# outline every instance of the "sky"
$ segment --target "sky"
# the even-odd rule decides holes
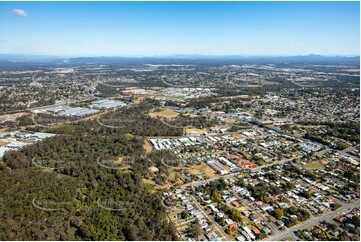
[[[187,55],[305,55],[311,54],[330,55],[360,55],[360,2],[354,2],[0,2],[0,54],[21,54],[79,56],[145,56],[182,54]]]

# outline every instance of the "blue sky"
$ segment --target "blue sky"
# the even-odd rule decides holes
[[[315,54],[330,55],[359,55],[360,49],[360,2],[0,2],[0,53],[15,54],[64,55],[90,56],[99,55],[110,56],[191,54],[214,55],[295,55]]]

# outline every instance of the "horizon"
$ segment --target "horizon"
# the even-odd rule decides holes
[[[0,2],[0,21],[8,23],[3,28],[0,37],[0,55],[24,55],[78,57],[138,57],[191,56],[258,56],[267,57],[320,55],[325,56],[360,56],[360,46],[359,2]]]
[[[62,59],[85,58],[175,58],[173,59],[189,58],[193,59],[200,58],[282,58],[305,57],[310,57],[333,58],[360,58],[360,54],[350,55],[322,55],[313,53],[301,55],[261,55],[263,54],[255,55],[244,55],[240,54],[228,55],[219,55],[185,54],[181,54],[159,55],[53,55],[31,54],[22,54],[4,53],[0,53],[0,58],[9,57],[7,58],[14,57],[19,58],[34,59],[38,58],[57,59]]]

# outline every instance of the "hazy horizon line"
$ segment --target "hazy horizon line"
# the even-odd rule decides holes
[[[0,53],[0,56],[27,57],[36,57],[59,58],[162,58],[171,57],[175,58],[180,57],[209,57],[213,58],[232,57],[243,57],[247,58],[248,57],[313,57],[311,56],[318,57],[360,57],[360,53],[356,54],[317,54],[313,53],[305,54],[281,54],[277,55],[271,54],[221,54],[215,55],[217,54],[168,54],[160,55],[162,54],[146,55],[88,55],[72,55],[50,54],[29,54],[7,53]]]

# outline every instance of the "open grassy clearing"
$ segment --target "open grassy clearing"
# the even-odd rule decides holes
[[[304,168],[309,169],[319,169],[324,167],[324,165],[322,163],[318,162],[311,162],[313,163],[309,163],[305,165],[304,164]]]
[[[164,118],[175,118],[179,116],[180,115],[176,112],[172,110],[166,109],[164,110],[163,110],[159,112],[151,112],[150,111],[149,116],[153,118],[159,117]]]
[[[147,179],[143,178],[143,181],[146,188],[149,192],[153,193],[157,191],[155,187],[155,182],[152,180]]]

